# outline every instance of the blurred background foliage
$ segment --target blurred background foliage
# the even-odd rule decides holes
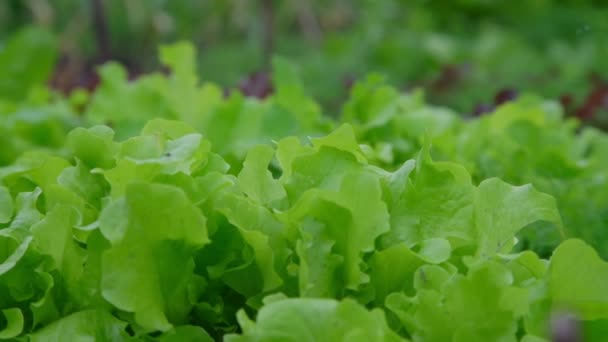
[[[66,0],[5,0],[0,3],[0,72],[4,61],[10,60],[6,55],[11,41],[25,46],[13,47],[13,51],[29,50],[34,59],[28,64],[28,53],[14,52],[23,55],[23,67],[30,70],[31,77],[66,92],[78,87],[93,89],[97,83],[96,66],[108,60],[117,60],[127,66],[131,77],[159,69],[156,50],[159,44],[185,39],[194,42],[198,49],[200,75],[203,80],[215,82],[229,89],[238,88],[247,95],[263,97],[272,91],[268,69],[272,55],[282,55],[298,65],[307,91],[324,105],[328,114],[335,114],[346,97],[352,83],[371,72],[385,74],[390,83],[405,91],[422,87],[429,102],[452,107],[465,115],[477,115],[491,110],[494,105],[521,92],[533,92],[545,97],[560,100],[569,114],[602,126],[607,122],[608,90],[605,81],[608,75],[608,2],[598,0],[382,0]],[[42,34],[22,29],[27,26],[36,26],[52,34]],[[15,35],[29,35],[29,39],[9,39]]]

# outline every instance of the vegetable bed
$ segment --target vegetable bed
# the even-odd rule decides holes
[[[130,82],[120,64],[109,63],[100,69],[101,83],[94,93],[77,92],[66,98],[43,87],[33,87],[23,96],[2,97],[0,108],[0,339],[23,341],[216,341],[549,341],[557,335],[580,332],[586,341],[602,341],[608,334],[608,261],[608,208],[608,136],[597,129],[580,127],[576,119],[564,119],[561,106],[526,94],[497,108],[493,114],[466,120],[449,109],[427,105],[421,92],[404,94],[385,84],[381,76],[371,75],[355,85],[337,120],[321,111],[321,107],[304,92],[295,66],[276,58],[273,65],[274,94],[263,100],[245,97],[236,92],[226,96],[220,87],[197,81],[194,48],[186,42],[160,48],[160,59],[172,72],[151,74]]]

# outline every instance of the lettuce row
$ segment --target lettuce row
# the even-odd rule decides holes
[[[66,339],[125,340],[201,340],[256,341],[413,340],[417,341],[468,340],[512,340],[549,338],[549,319],[555,310],[570,310],[582,319],[586,335],[600,334],[608,315],[608,298],[603,284],[608,280],[608,265],[582,240],[565,240],[546,261],[529,251],[512,253],[518,231],[541,221],[561,235],[562,223],[554,198],[529,185],[513,186],[493,177],[475,185],[466,169],[457,163],[433,161],[428,140],[416,156],[392,172],[369,163],[352,126],[344,124],[327,136],[309,139],[291,137],[249,148],[241,166],[235,173],[207,139],[183,122],[158,119],[148,122],[138,135],[118,142],[109,127],[76,128],[69,133],[62,149],[26,152],[11,165],[0,168],[0,302],[2,310],[0,337],[9,339],[43,341]]]
[[[466,120],[452,110],[426,105],[422,91],[404,94],[387,85],[381,76],[371,75],[354,86],[341,112],[322,115],[320,107],[306,93],[295,67],[280,58],[275,59],[272,78],[276,91],[274,95],[262,100],[247,98],[234,91],[227,98],[222,89],[210,83],[201,83],[196,76],[196,58],[193,47],[185,42],[160,48],[160,59],[172,72],[168,75],[153,73],[132,81],[127,79],[125,70],[118,64],[110,63],[100,68],[101,84],[90,97],[78,91],[68,100],[42,89],[33,81],[33,87],[25,99],[16,102],[0,95],[0,112],[4,113],[0,123],[0,165],[9,166],[22,154],[34,150],[57,149],[66,144],[65,137],[70,130],[78,126],[110,125],[120,141],[137,135],[148,121],[159,118],[183,121],[199,133],[204,133],[218,154],[231,166],[231,173],[237,174],[248,151],[257,144],[270,144],[287,136],[296,136],[301,139],[328,134],[344,123],[350,124],[361,147],[361,154],[372,164],[388,170],[396,170],[406,161],[414,158],[429,136],[433,146],[432,153],[435,160],[457,162],[466,167],[475,185],[488,178],[497,177],[516,185],[532,184],[538,189],[555,197],[564,222],[564,237],[542,223],[520,235],[519,250],[532,250],[547,258],[563,238],[580,238],[591,244],[604,258],[608,257],[608,192],[602,191],[608,181],[606,177],[608,137],[605,133],[581,126],[576,121],[564,118],[558,105],[525,95],[516,101],[499,107],[492,115]]]
[[[580,238],[593,245],[603,257],[608,257],[608,192],[602,190],[608,182],[606,178],[608,135],[592,128],[581,127],[577,121],[564,118],[560,106],[528,95],[498,108],[494,114],[467,120],[454,111],[426,104],[421,90],[406,95],[387,85],[382,76],[372,75],[356,84],[340,113],[321,113],[321,108],[306,93],[295,67],[280,58],[275,59],[273,66],[274,95],[262,100],[247,98],[234,91],[227,98],[222,89],[210,83],[201,83],[196,76],[196,59],[193,47],[185,42],[160,48],[160,60],[173,71],[167,77],[157,72],[129,82],[123,67],[111,62],[100,69],[101,85],[89,99],[51,100],[51,104],[35,107],[41,113],[35,116],[18,111],[7,122],[19,121],[5,127],[0,124],[0,133],[5,130],[9,148],[0,151],[0,162],[9,165],[23,151],[41,146],[61,147],[65,133],[75,126],[111,125],[120,140],[135,136],[148,121],[157,118],[183,121],[205,136],[214,145],[214,151],[230,164],[232,173],[238,172],[248,151],[257,144],[270,144],[288,136],[296,136],[301,139],[328,134],[344,123],[350,124],[358,142],[362,144],[361,153],[370,163],[388,170],[396,170],[406,161],[414,158],[429,137],[433,146],[432,154],[436,160],[457,162],[466,167],[475,185],[488,178],[497,177],[516,185],[532,184],[538,189],[555,197],[564,221],[564,235],[570,238]],[[547,258],[564,237],[542,224],[520,236],[520,250],[530,249]],[[85,105],[81,117],[73,114],[75,106],[83,101]],[[33,136],[45,137],[43,141],[30,141]],[[16,138],[14,132],[24,132]]]
[[[603,191],[607,182],[608,155],[604,152],[608,146],[608,135],[595,129],[582,127],[573,119],[564,119],[560,106],[528,95],[500,107],[492,114],[475,119],[465,120],[449,110],[425,105],[421,94],[398,94],[376,77],[371,77],[355,86],[350,101],[345,105],[342,118],[347,122],[353,122],[359,140],[369,146],[367,150],[374,163],[392,169],[422,146],[429,136],[433,143],[433,154],[436,159],[454,161],[466,166],[476,184],[488,178],[498,177],[510,183],[521,185],[530,183],[540,190],[555,197],[564,220],[565,236],[580,238],[592,244],[604,258],[608,256],[608,192]],[[541,225],[521,237],[524,248],[534,250],[547,258],[562,238]]]
[[[451,111],[426,105],[421,92],[401,94],[374,75],[356,85],[339,118],[328,119],[305,93],[292,66],[277,58],[273,78],[278,93],[262,102],[234,94],[226,99],[217,86],[197,83],[193,49],[184,43],[161,49],[161,59],[172,68],[172,75],[152,74],[131,83],[117,63],[102,67],[102,85],[89,99],[80,92],[67,100],[37,88],[19,102],[1,99],[0,214],[0,339],[22,340],[92,339],[97,340],[253,340],[409,340],[420,341],[469,340],[548,341],[553,317],[563,311],[579,317],[586,340],[601,340],[606,334],[608,269],[599,255],[606,257],[606,173],[606,135],[562,118],[558,107],[528,96],[499,108],[493,115],[466,121]]]

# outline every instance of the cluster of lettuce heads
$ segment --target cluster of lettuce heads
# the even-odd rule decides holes
[[[198,83],[193,47],[182,43],[160,49],[160,58],[173,72],[168,76],[158,73],[129,82],[122,66],[109,63],[100,70],[102,85],[90,96],[80,92],[66,99],[41,87],[30,89],[22,100],[0,99],[0,339],[23,341],[412,341],[549,341],[552,316],[564,311],[576,316],[587,341],[600,340],[608,334],[608,263],[599,256],[608,256],[608,135],[563,119],[558,105],[527,96],[477,120],[465,120],[450,110],[426,105],[421,93],[401,94],[374,75],[356,85],[339,115],[325,114],[305,93],[292,66],[277,58],[273,72],[276,94],[262,101],[234,93],[227,97],[218,86]]]

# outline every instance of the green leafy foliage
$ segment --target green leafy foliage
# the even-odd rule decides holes
[[[604,260],[606,191],[606,135],[592,129],[576,133],[576,123],[563,120],[555,106],[527,96],[481,119],[465,121],[450,111],[426,105],[421,93],[401,94],[373,76],[355,87],[341,119],[324,118],[315,102],[304,93],[295,68],[282,59],[275,60],[277,94],[261,101],[234,94],[226,98],[211,84],[199,85],[194,73],[193,50],[184,43],[162,48],[161,57],[174,71],[169,77],[157,73],[129,83],[116,63],[102,69],[103,83],[77,122],[65,100],[48,98],[39,105],[41,123],[52,117],[61,122],[51,143],[43,142],[35,129],[5,138],[15,143],[0,169],[0,337],[36,340],[253,341],[534,341],[550,338],[553,314],[562,311],[575,313],[585,334],[599,341],[608,321],[605,285],[608,265]],[[24,118],[18,108],[2,117],[1,127],[11,127]]]
[[[381,310],[377,309],[370,312],[350,299],[339,302],[329,299],[284,299],[269,303],[260,310],[257,317],[257,322],[250,321],[244,313],[239,315],[239,321],[243,329],[243,336],[228,335],[225,340],[229,342],[248,341],[367,341],[405,341],[389,329]]]
[[[20,30],[0,47],[0,74],[2,77],[0,80],[0,98],[4,98],[16,101],[23,100],[28,94],[32,87],[39,87],[43,86],[50,76],[53,70],[56,57],[55,39],[51,33],[45,30],[38,28],[33,27]]]
[[[432,153],[436,159],[457,162],[463,165],[471,175],[473,183],[479,183],[488,178],[497,177],[516,185],[532,184],[539,190],[554,196],[564,224],[563,234],[567,237],[579,237],[590,243],[605,257],[608,253],[607,214],[608,197],[606,192],[599,189],[606,183],[606,154],[601,151],[606,145],[607,135],[592,128],[581,128],[577,121],[564,119],[561,108],[552,102],[543,101],[531,95],[526,95],[497,109],[495,113],[473,120],[462,120],[455,114],[440,108],[426,105],[413,94],[394,95],[384,100],[381,108],[365,107],[361,109],[367,116],[364,121],[352,117],[354,99],[345,107],[344,120],[355,120],[357,137],[370,147],[367,157],[375,163],[388,168],[395,168],[411,156],[414,151],[424,146],[425,137],[430,137],[433,145]],[[558,223],[551,226],[543,225],[522,231],[520,246],[533,249],[547,257],[563,237]],[[377,95],[378,89],[391,89],[375,83],[374,87],[360,93],[356,86],[353,95],[357,103],[371,103]],[[368,79],[360,87],[372,87]],[[382,122],[381,126],[376,126],[375,122]]]

